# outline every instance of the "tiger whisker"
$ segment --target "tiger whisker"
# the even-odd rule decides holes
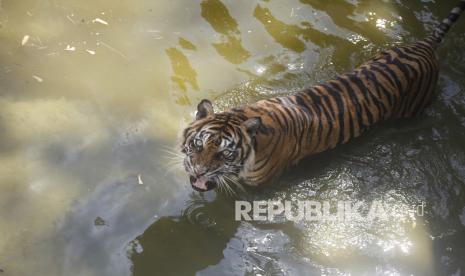
[[[171,160],[167,160],[167,163],[168,165],[173,164],[182,164],[184,160],[182,159],[169,159]]]
[[[180,161],[178,160],[183,161],[184,159],[185,158],[181,156],[171,157],[165,156],[167,157],[163,157],[167,160],[174,161]]]
[[[184,158],[184,155],[183,155],[179,153],[165,152],[166,156],[166,157],[175,158]]]
[[[232,197],[236,195],[236,191],[232,188],[230,184],[229,184],[231,179],[225,175],[224,176],[223,174],[222,179],[226,185],[226,186],[230,192]]]
[[[234,184],[234,186],[238,188],[243,192],[245,192],[245,191],[241,184],[239,183],[238,178],[234,178],[234,179],[226,175],[224,175],[225,179],[226,179],[233,184]]]
[[[183,154],[177,150],[172,148],[162,148],[161,151],[163,151],[165,153],[172,155],[179,156],[183,156]]]
[[[221,182],[218,184],[218,187],[220,191],[220,192],[224,192],[224,188]]]
[[[217,181],[218,187],[220,191],[221,192],[225,192],[224,185],[221,178],[219,177],[217,177]]]
[[[221,191],[227,194],[227,191],[226,186],[222,177],[218,177],[217,180],[218,178],[218,185],[221,189]]]

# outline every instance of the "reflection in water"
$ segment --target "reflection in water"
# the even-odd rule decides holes
[[[292,50],[299,53],[303,52],[306,48],[304,42],[298,37],[303,33],[303,29],[297,26],[293,25],[288,25],[272,16],[269,9],[257,5],[254,11],[254,15],[265,27],[268,33],[274,38],[276,42],[280,44],[284,47]]]
[[[171,79],[177,86],[181,90],[182,94],[176,97],[176,103],[183,105],[189,105],[190,103],[187,94],[187,83],[195,90],[199,89],[196,78],[197,74],[190,64],[186,56],[179,50],[175,48],[170,48],[165,51],[170,59],[172,68],[174,73]]]
[[[316,0],[300,0],[301,3],[310,5],[311,7],[327,14],[336,25],[342,28],[347,29],[368,39],[368,40],[377,44],[382,44],[388,41],[383,32],[378,32],[374,31],[374,25],[364,20],[354,20],[360,15],[355,11],[360,10],[368,10],[363,7],[363,0],[358,3],[353,3],[345,1],[335,0],[320,1]]]
[[[333,60],[333,62],[340,64],[348,64],[347,52],[355,48],[354,45],[346,40],[330,34],[326,34],[315,29],[310,22],[303,22],[301,27],[296,25],[288,24],[274,17],[269,9],[257,5],[254,11],[254,17],[258,19],[264,26],[266,30],[274,39],[278,43],[284,47],[301,54],[306,48],[304,41],[313,43],[321,48],[332,47],[335,49]]]
[[[189,41],[183,38],[179,38],[179,43],[181,47],[187,50],[193,50],[195,51],[197,49],[196,46]]]
[[[239,64],[245,62],[250,57],[250,53],[245,49],[243,47],[241,43],[241,34],[238,28],[238,25],[235,19],[231,17],[225,5],[219,0],[204,0],[201,4],[201,15],[212,27],[215,31],[222,35],[221,38],[225,42],[213,43],[213,45],[219,54],[225,58],[225,59],[234,64]]]

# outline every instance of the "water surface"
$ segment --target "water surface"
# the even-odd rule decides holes
[[[423,38],[450,10],[452,3],[427,1],[301,0],[284,1],[272,0],[237,1],[101,0],[1,0],[0,9],[0,274],[9,275],[381,275],[459,275],[464,272],[465,240],[465,54],[465,19],[459,20],[438,51],[442,68],[437,99],[423,116],[409,121],[391,122],[376,127],[365,136],[335,150],[309,158],[283,176],[276,185],[250,192],[250,200],[361,200],[368,203],[379,199],[400,212],[383,222],[294,222],[281,218],[271,222],[238,222],[234,220],[234,199],[215,192],[200,194],[191,190],[186,174],[173,165],[168,150],[175,148],[177,133],[193,118],[195,105],[203,98],[211,98],[219,110],[273,96],[288,94],[351,69],[382,49]],[[422,201],[426,203],[424,216],[412,215],[409,211]]]

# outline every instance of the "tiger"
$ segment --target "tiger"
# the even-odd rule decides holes
[[[215,113],[211,101],[204,99],[198,103],[195,118],[182,132],[181,147],[184,168],[188,174],[190,183],[193,189],[200,192],[208,191],[217,187],[228,189],[232,186],[244,184],[255,187],[272,182],[290,167],[298,163],[302,158],[331,149],[361,135],[376,123],[390,119],[411,118],[421,114],[434,98],[439,72],[439,64],[435,51],[448,31],[465,9],[465,0],[462,0],[426,39],[402,46],[395,46],[388,50],[379,53],[350,72],[290,95],[266,99],[240,107],[235,107],[219,113]]]

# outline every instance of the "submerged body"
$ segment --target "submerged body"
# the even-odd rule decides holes
[[[439,25],[434,34],[422,41],[409,45],[392,48],[377,55],[351,72],[289,96],[262,100],[250,105],[215,114],[211,104],[207,99],[198,104],[197,119],[184,130],[182,151],[187,155],[184,164],[190,176],[191,183],[194,189],[204,191],[211,189],[220,184],[235,183],[240,180],[250,185],[258,185],[269,182],[277,177],[288,167],[295,164],[304,157],[330,149],[351,139],[359,136],[377,122],[392,118],[407,118],[420,114],[433,99],[439,72],[439,66],[435,53],[435,49],[449,28],[465,8],[465,0],[461,0],[459,6],[453,9],[450,15]]]
[[[360,135],[377,122],[392,118],[411,117],[422,111],[432,101],[438,76],[438,63],[431,45],[425,42],[419,42],[412,45],[394,48],[380,54],[351,72],[290,96],[267,99],[241,108],[235,108],[224,113],[247,118],[260,117],[263,125],[262,131],[258,131],[255,137],[256,143],[254,163],[243,176],[246,182],[258,184],[269,181],[289,166],[294,164],[304,157],[330,149]]]

